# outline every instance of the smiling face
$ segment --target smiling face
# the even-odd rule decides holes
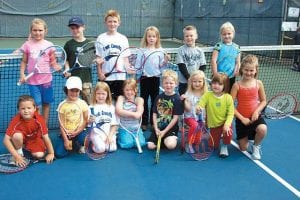
[[[191,80],[191,85],[193,90],[202,90],[204,86],[205,81],[203,77],[199,74],[194,76],[193,76]]]
[[[74,89],[68,89],[67,92],[67,97],[69,101],[77,101],[78,97],[79,99],[80,90],[76,88],[72,88]]]
[[[83,35],[85,28],[85,26],[72,25],[70,26],[69,27],[70,31],[73,37],[73,38],[78,39],[82,38],[84,34]]]
[[[123,90],[125,98],[129,100],[130,101],[134,101],[135,95],[136,97],[136,93],[135,89],[130,85],[129,84],[125,85],[125,86]]]
[[[147,46],[151,46],[155,47],[157,42],[157,36],[155,32],[151,30],[149,30],[146,35],[147,45]]]
[[[105,104],[106,102],[106,98],[107,100],[108,95],[107,91],[106,91],[101,88],[100,88],[96,90],[95,95],[96,100],[97,104]]]
[[[119,17],[109,16],[106,19],[105,24],[107,29],[109,33],[113,33],[117,32],[117,30],[120,25],[120,20],[117,18]]]
[[[230,28],[224,28],[221,33],[221,37],[223,42],[226,44],[231,44],[233,40],[234,36],[234,31]]]
[[[31,29],[31,38],[35,40],[36,41],[40,41],[44,39],[47,32],[45,28],[44,24],[38,23],[34,23],[36,24],[32,24]]]
[[[163,80],[162,84],[164,91],[166,95],[173,95],[175,92],[176,82],[172,77],[168,76],[169,77],[165,77]]]
[[[184,41],[186,45],[190,47],[194,47],[197,39],[197,34],[195,30],[185,30],[184,33]]]
[[[246,80],[248,80],[252,79],[256,77],[257,70],[255,66],[256,65],[250,64],[245,64],[242,68],[241,70],[242,74],[242,78]]]

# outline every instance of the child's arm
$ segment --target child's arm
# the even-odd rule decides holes
[[[248,125],[252,122],[251,121],[249,118],[246,118],[237,111],[237,109],[234,109],[234,116],[240,120],[244,125]],[[233,101],[233,103],[236,99],[239,88],[237,83],[234,83],[234,84],[231,90],[231,94]]]
[[[136,98],[137,110],[138,111],[134,112],[126,110],[123,109],[123,104],[125,100],[124,96],[119,96],[116,103],[116,114],[123,117],[128,117],[138,119],[142,116],[144,109],[143,107],[144,101],[142,98],[138,97]]]
[[[48,153],[45,158],[47,163],[49,164],[53,162],[54,156],[54,151],[53,146],[48,134],[44,134],[46,135],[43,135],[43,139],[45,143],[47,149],[47,153]]]
[[[83,112],[83,121],[79,127],[78,127],[76,131],[70,134],[70,137],[76,137],[78,135],[84,130],[88,123],[89,119],[89,111],[87,110]]]
[[[105,76],[105,75],[102,71],[102,66],[104,62],[104,59],[101,57],[97,55],[96,58],[97,69],[98,77],[101,81],[104,81],[106,77]]]
[[[117,133],[118,127],[118,125],[111,125],[109,134],[108,135],[108,139],[109,143],[112,143],[113,141],[113,136]]]
[[[226,94],[226,105],[227,103],[226,107],[227,107],[225,111],[226,112],[227,112],[226,120],[223,127],[223,133],[227,134],[227,132],[228,134],[230,129],[234,116],[234,105],[232,97],[228,94]]]
[[[213,50],[211,61],[212,73],[213,75],[217,74],[217,60],[219,52],[217,50]]]
[[[157,113],[153,113],[153,118],[152,116],[153,120],[153,127],[155,132],[157,136],[160,134],[160,131],[157,125]]]
[[[189,79],[190,75],[188,71],[185,63],[178,63],[178,66],[179,70],[182,74],[187,80]]]
[[[173,117],[169,124],[167,126],[164,130],[161,130],[159,131],[161,136],[163,137],[169,130],[175,126],[178,121],[179,117],[179,115],[173,115]]]
[[[7,149],[14,158],[15,160],[15,164],[18,166],[24,167],[26,166],[26,162],[23,157],[19,154],[18,153],[15,149],[15,148],[11,141],[12,138],[9,136],[5,134],[3,141],[3,143]]]
[[[239,75],[240,63],[241,56],[240,53],[239,53],[236,59],[235,66],[234,76],[238,76]]]
[[[252,121],[256,121],[261,113],[261,112],[265,107],[267,103],[265,91],[263,83],[259,80],[258,81],[259,89],[258,94],[259,92],[259,98],[260,102],[257,108],[252,115],[251,120]]]
[[[25,74],[25,70],[27,65],[28,59],[28,57],[26,53],[24,51],[23,55],[20,65],[20,78],[19,82],[22,83],[26,82],[25,81],[25,76],[26,78]]]

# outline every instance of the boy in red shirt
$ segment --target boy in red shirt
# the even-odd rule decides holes
[[[11,121],[5,135],[3,142],[8,150],[12,155],[12,161],[15,165],[24,167],[26,166],[26,162],[23,156],[23,148],[30,152],[33,157],[37,159],[45,158],[47,163],[52,163],[54,156],[54,152],[52,144],[50,139],[48,135],[48,130],[44,119],[38,112],[34,100],[31,96],[27,95],[23,95],[19,97],[17,105],[18,109],[18,113]],[[47,150],[47,155],[45,154]]]

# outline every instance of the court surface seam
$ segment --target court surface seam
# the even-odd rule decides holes
[[[254,160],[252,159],[250,154],[246,151],[240,151],[238,144],[234,141],[232,139],[231,144],[241,152],[247,157],[251,160],[257,165],[279,182],[281,184],[293,193],[299,198],[300,198],[300,191],[298,190],[282,178],[268,167],[260,161],[258,160]]]

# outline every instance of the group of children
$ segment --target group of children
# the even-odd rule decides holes
[[[80,153],[84,153],[83,142],[89,126],[95,123],[101,124],[101,133],[94,128],[91,132],[94,144],[93,151],[100,152],[105,150],[112,151],[117,151],[117,142],[121,148],[131,148],[135,146],[134,139],[118,124],[123,121],[128,124],[128,118],[133,127],[139,123],[139,119],[142,118],[142,127],[144,131],[150,122],[153,130],[147,142],[140,129],[139,140],[142,146],[147,145],[149,149],[155,149],[157,144],[158,136],[162,136],[162,145],[169,149],[174,149],[177,145],[178,119],[184,114],[184,121],[189,127],[188,139],[192,135],[197,125],[197,115],[202,112],[206,112],[207,120],[207,125],[215,142],[216,148],[220,148],[220,157],[228,157],[228,146],[232,138],[232,122],[235,115],[236,119],[236,132],[241,151],[248,151],[249,141],[253,141],[251,147],[253,159],[260,159],[260,145],[267,131],[266,123],[260,114],[266,104],[266,97],[262,82],[256,79],[258,71],[258,59],[254,56],[246,56],[240,64],[240,47],[233,42],[235,31],[233,25],[229,22],[222,25],[220,29],[221,42],[215,45],[211,62],[213,75],[210,84],[211,91],[208,91],[208,81],[204,73],[207,64],[203,51],[195,45],[198,38],[196,27],[190,25],[183,28],[184,45],[179,48],[177,58],[179,73],[171,70],[160,71],[161,60],[153,61],[151,65],[144,67],[140,85],[141,97],[137,97],[137,82],[133,79],[126,80],[125,73],[116,73],[106,78],[105,74],[113,68],[114,61],[104,62],[103,58],[111,53],[119,53],[129,46],[127,38],[116,30],[121,24],[119,12],[110,9],[104,17],[107,32],[100,34],[97,40],[106,46],[102,49],[96,49],[97,58],[98,82],[92,90],[92,78],[90,69],[80,69],[64,74],[67,79],[64,90],[66,95],[65,101],[75,102],[79,104],[83,113],[83,120],[74,133],[67,133],[61,126],[61,138],[55,148],[55,157],[63,157],[68,155],[70,137],[77,143]],[[47,133],[47,124],[49,116],[49,105],[53,100],[52,75],[36,74],[27,81],[31,96],[25,95],[20,97],[17,105],[19,112],[10,123],[4,138],[4,144],[12,155],[16,165],[24,165],[22,147],[31,152],[32,156],[38,158],[45,157],[49,164],[54,160],[54,149]],[[39,51],[52,44],[44,39],[47,32],[47,25],[42,19],[33,19],[30,29],[30,38],[21,48],[23,55],[20,73],[20,81],[24,83],[25,69],[30,70]],[[84,36],[85,24],[80,17],[72,17],[68,24],[73,38],[66,43],[64,47],[67,54],[66,70],[74,66],[76,49],[89,41]],[[151,25],[145,31],[141,44],[145,54],[149,54],[153,51],[161,49],[159,29]],[[128,108],[125,102],[134,102],[135,108]],[[235,76],[241,75],[241,80],[235,83]],[[163,90],[161,94],[159,89],[161,81]],[[147,104],[150,95],[151,107]],[[237,101],[237,108],[234,107],[234,101]],[[43,117],[40,116],[38,111],[42,111]],[[179,94],[175,91],[178,85]]]

